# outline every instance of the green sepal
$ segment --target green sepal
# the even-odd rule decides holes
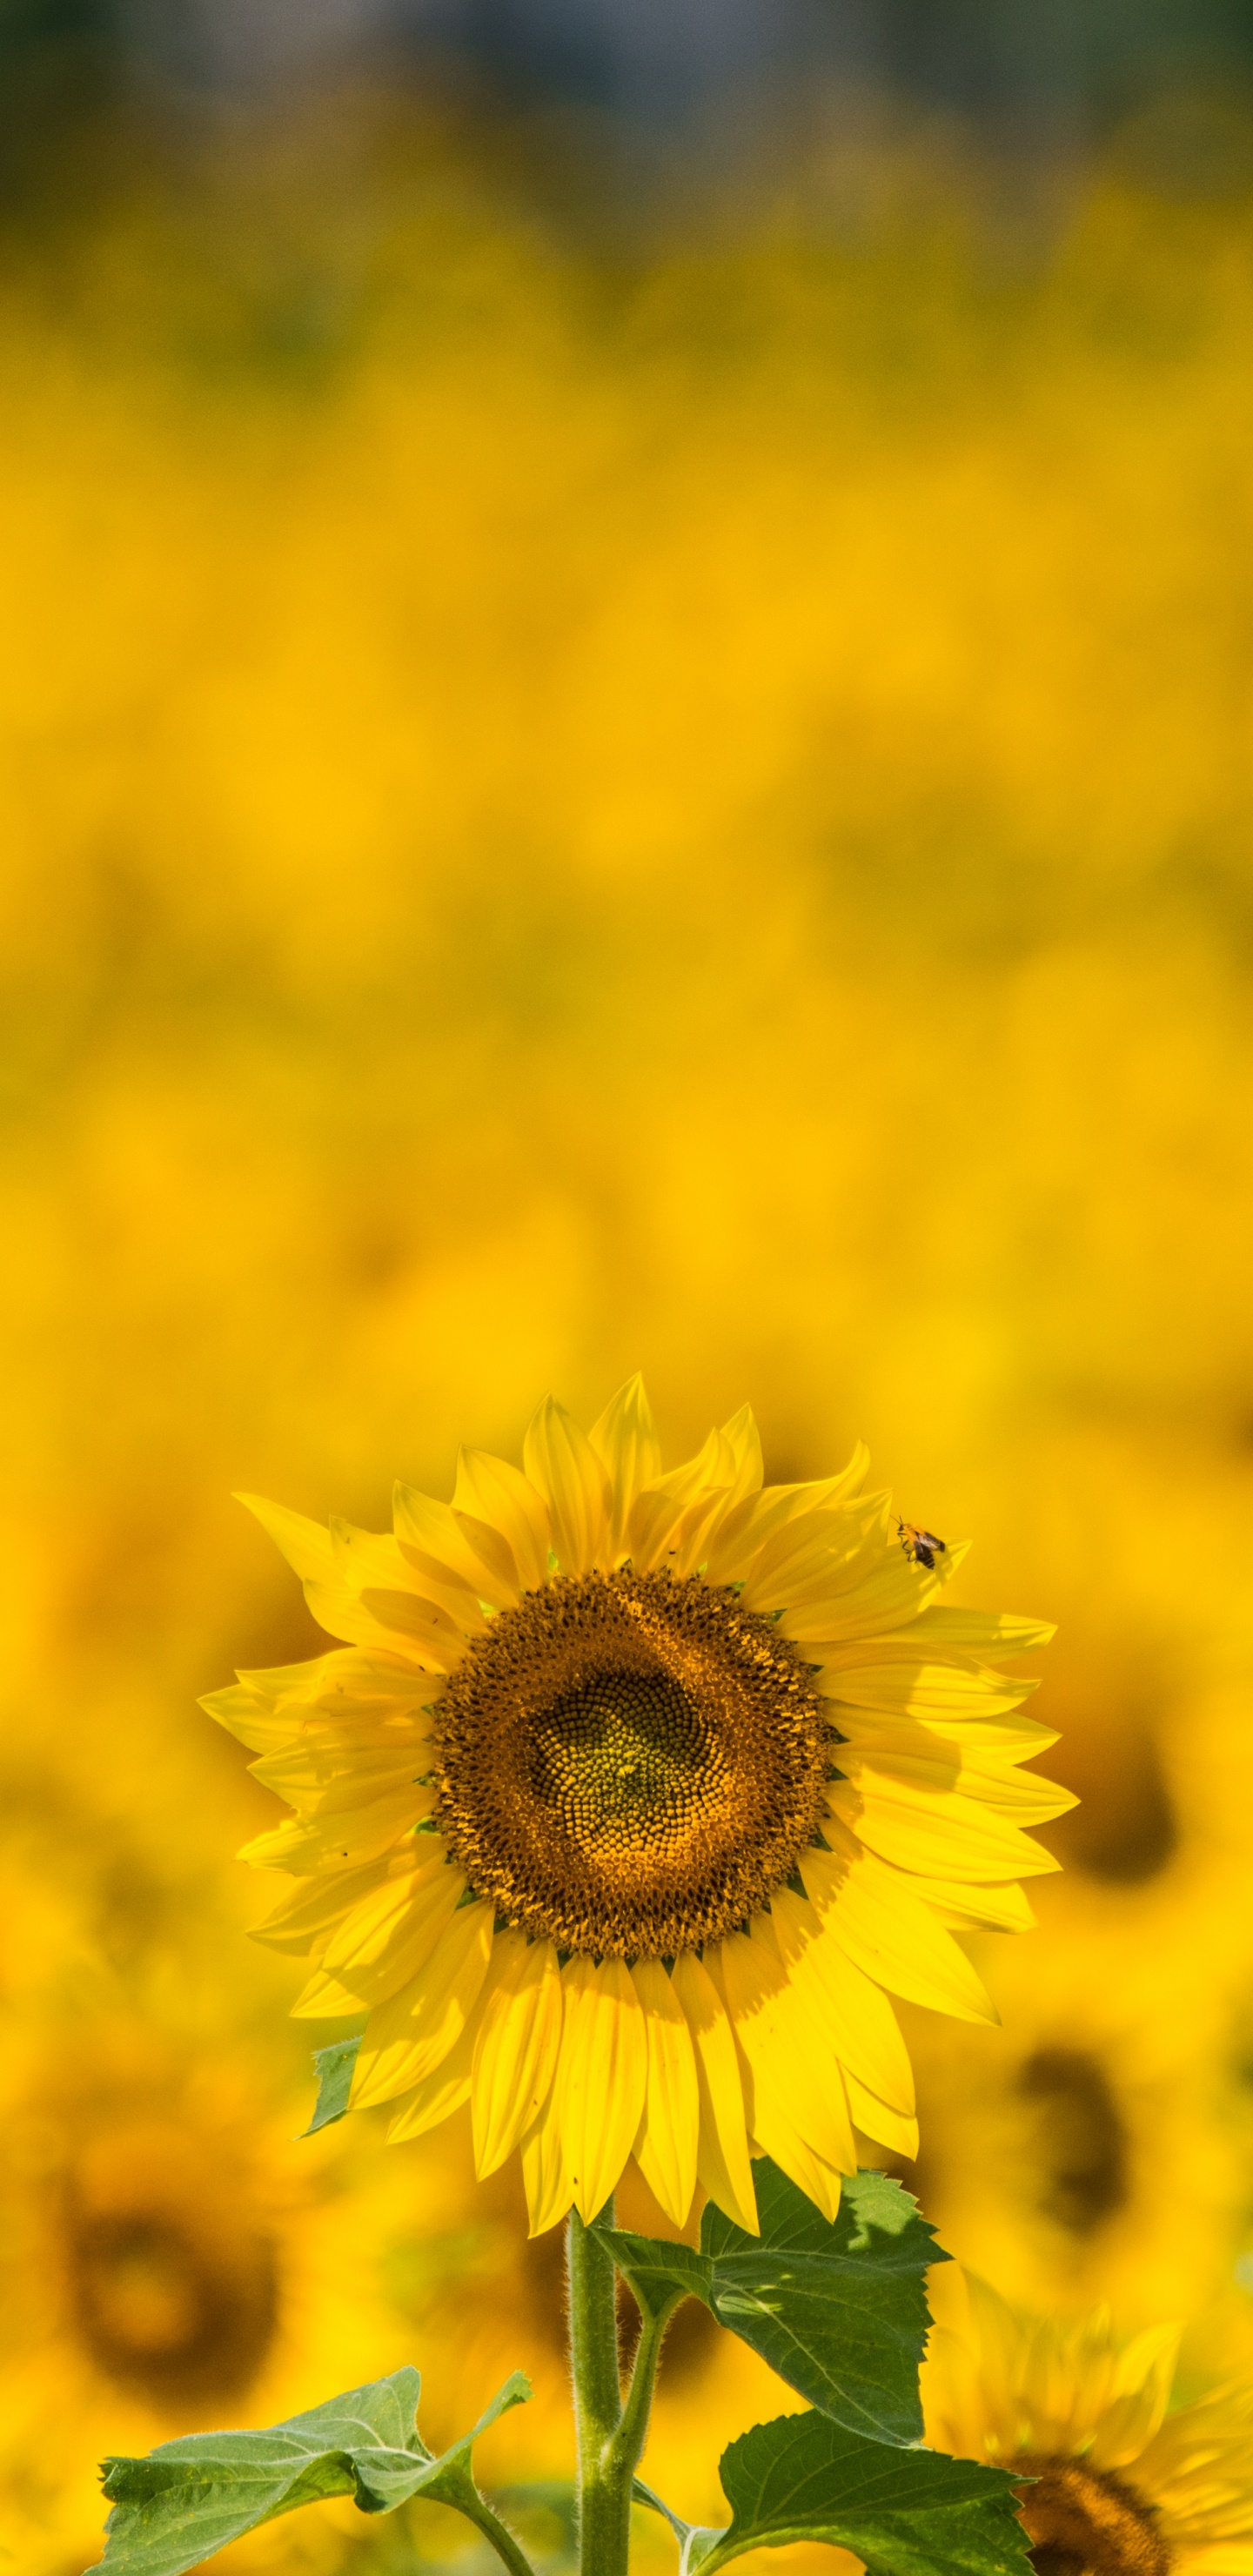
[[[406,2366],[383,2380],[360,2387],[266,2430],[196,2434],[165,2443],[144,2458],[111,2458],[103,2464],[104,2493],[112,2504],[101,2566],[112,2576],[179,2576],[245,2533],[308,2502],[349,2493],[363,2513],[386,2513],[418,2494],[480,2517],[483,2509],[470,2467],[471,2444],[499,2415],[531,2396],[528,2380],[514,2373],[470,2432],[439,2457],[430,2454],[416,2432],[416,2412],[421,2383],[417,2370]]]
[[[850,2550],[863,2561],[869,2576],[1028,2576],[1028,2539],[1015,2513],[1012,2474],[920,2448],[908,2449],[868,2440],[814,2410],[759,2425],[728,2447],[720,2463],[720,2478],[733,2518],[725,2530],[687,2525],[637,2480],[634,2497],[664,2514],[680,2543],[680,2576],[710,2576],[750,2549],[816,2541]]]
[[[710,2204],[703,2215],[701,2251],[620,2231],[598,2230],[646,2317],[655,2318],[690,2294],[698,2297],[810,2404],[849,2430],[894,2443],[915,2443],[923,2431],[917,2378],[929,2320],[923,2276],[931,2264],[946,2259],[911,2196],[898,2183],[871,2169],[847,2181],[833,2223],[766,2158],[753,2163],[761,2233],[752,2238]]]
[[[348,2110],[351,2087],[362,2034],[334,2042],[312,2053],[318,2081],[318,2092],[314,2110],[307,2128],[300,2136],[309,2137],[345,2116]]]

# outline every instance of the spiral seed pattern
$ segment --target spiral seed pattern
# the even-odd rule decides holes
[[[626,1569],[557,1579],[496,1618],[451,1677],[435,1714],[440,1822],[452,1854],[503,1921],[553,1939],[561,1950],[600,1956],[671,1955],[719,1939],[743,1923],[787,1879],[817,1829],[830,1765],[832,1733],[808,1667],[770,1621],[740,1608],[732,1590]]]

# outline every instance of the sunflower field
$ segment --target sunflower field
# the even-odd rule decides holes
[[[461,1441],[513,1461],[548,1389],[585,1425],[641,1369],[671,1462],[751,1400],[774,1483],[832,1478],[863,1439],[905,1522],[972,1545],[949,1598],[1055,1626],[1030,1714],[1057,1735],[1043,1766],[1079,1803],[1041,1826],[1034,1932],[965,1939],[1000,2024],[899,2007],[918,2082],[919,2142],[862,2134],[862,2159],[903,2179],[960,2263],[1065,2334],[1102,2301],[1125,2338],[1178,2324],[1182,2401],[1253,2365],[1253,1294],[1253,191],[1171,192],[1114,155],[1084,171],[1041,231],[1007,245],[949,168],[898,158],[858,222],[835,221],[820,183],[602,238],[456,125],[354,102],[220,145],[176,180],[144,163],[85,219],[10,224],[0,260],[0,547],[8,606],[0,633],[7,1587],[4,1613],[0,2545],[29,2576],[80,2576],[102,2547],[97,2463],[215,2423],[263,2424],[417,2362],[427,2441],[449,2442],[515,2366],[537,2390],[482,2446],[497,2491],[525,2482],[537,2566],[568,2566],[560,2231],[531,2234],[517,2159],[475,2182],[468,2112],[390,2145],[386,2102],[307,2137],[321,2024],[289,2016],[308,1966],[246,1936],[286,1893],[234,1861],[283,1812],[196,1701],[329,1646],[239,1492],[390,1531],[393,1482],[449,1498]],[[705,2523],[719,2514],[715,2443],[795,2398],[703,2305],[686,2305],[664,2352],[646,2474]],[[222,2570],[360,2576],[491,2562],[442,2509],[365,2521],[344,2499],[235,2543]],[[803,2546],[745,2564],[819,2572],[831,2551]],[[672,2565],[670,2538],[640,2517],[639,2567]]]

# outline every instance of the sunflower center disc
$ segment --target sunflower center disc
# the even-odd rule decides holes
[[[609,1576],[560,1577],[495,1620],[450,1678],[437,1712],[441,1819],[447,1842],[479,1895],[494,1902],[500,1919],[592,1956],[676,1955],[739,1927],[789,1876],[822,1814],[831,1733],[807,1667],[770,1622],[740,1609],[731,1591],[623,1569]]]
[[[1014,2467],[1039,2479],[1036,2485],[1022,2490],[1019,2508],[1033,2543],[1030,2554],[1038,2576],[1168,2576],[1171,2554],[1152,2510],[1120,2478],[1074,2459],[1025,2458],[1014,2461]]]
[[[538,1801],[550,1808],[561,1829],[588,1853],[622,1851],[644,1836],[680,1831],[701,1812],[713,1812],[726,1770],[692,1693],[666,1673],[640,1674],[610,1670],[597,1673],[559,1697],[535,1720],[532,1782]]]

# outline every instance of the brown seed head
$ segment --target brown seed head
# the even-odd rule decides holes
[[[450,1678],[435,1712],[440,1820],[452,1854],[504,1922],[553,1939],[562,1950],[600,1956],[676,1955],[733,1931],[789,1877],[820,1821],[834,1735],[806,1664],[770,1621],[740,1608],[732,1590],[625,1569],[557,1579],[496,1618]]]
[[[1171,2552],[1159,2529],[1154,2509],[1117,2475],[1092,2468],[1078,2459],[1026,2457],[1013,2461],[1014,2468],[1039,2480],[1021,2492],[1019,2512],[1032,2540],[1031,2558],[1039,2576],[1168,2576]]]

